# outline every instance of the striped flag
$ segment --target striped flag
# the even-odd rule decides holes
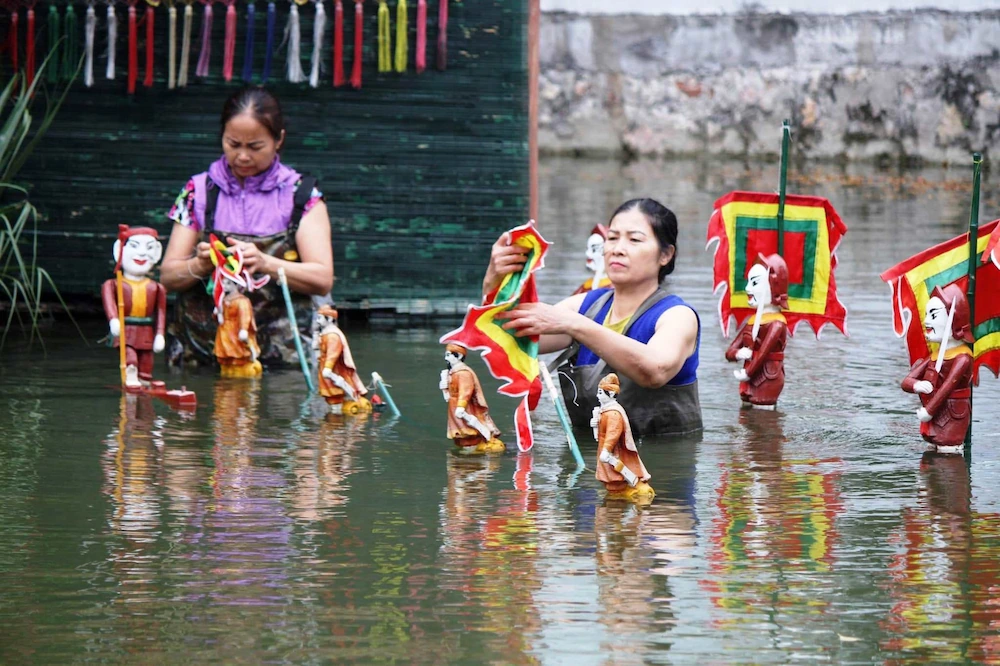
[[[995,266],[1000,270],[1000,225],[995,225],[983,251],[982,262],[992,261]]]
[[[879,276],[891,287],[894,331],[900,337],[905,337],[911,364],[934,353],[926,340],[923,323],[930,295],[935,287],[957,284],[963,292],[967,291],[969,254],[968,234],[964,234],[923,251],[887,270]],[[974,347],[974,378],[978,379],[978,367],[985,366],[996,375],[1000,374],[1000,270],[989,259],[987,251],[997,254],[997,241],[1000,237],[1000,219],[979,228],[976,247],[977,256],[976,267],[975,319],[973,323]]]
[[[470,349],[483,350],[482,358],[494,377],[505,382],[497,391],[502,394],[523,399],[515,411],[515,429],[518,448],[522,451],[529,451],[533,444],[533,432],[529,412],[536,408],[541,392],[541,382],[538,361],[538,336],[517,337],[502,328],[503,320],[497,320],[496,315],[514,308],[521,303],[537,302],[538,298],[533,273],[544,265],[543,258],[549,245],[537,231],[533,220],[510,231],[510,242],[528,248],[527,260],[521,272],[506,275],[498,289],[487,296],[483,306],[470,306],[461,327],[440,338],[441,344],[458,343]]]
[[[806,322],[818,337],[825,324],[831,324],[846,335],[846,307],[838,300],[834,272],[837,265],[836,248],[848,229],[827,199],[813,196],[787,195],[784,210],[784,257],[789,269],[789,308],[783,312],[791,335],[800,323]],[[719,313],[723,334],[728,336],[732,319],[740,329],[755,311],[749,304],[745,290],[747,273],[760,254],[768,255],[778,253],[777,216],[779,196],[772,193],[734,191],[718,199],[708,226],[708,247],[717,242],[714,259],[714,290],[720,296]]]

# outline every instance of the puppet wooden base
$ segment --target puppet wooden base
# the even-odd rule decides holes
[[[252,363],[240,364],[224,364],[220,366],[220,373],[223,378],[253,378],[260,377],[263,371],[260,361],[253,361]]]
[[[118,388],[128,393],[149,395],[157,398],[165,402],[174,409],[185,411],[194,411],[197,406],[196,394],[184,388],[171,390],[167,389],[165,382],[158,380],[155,380],[137,387],[130,386],[126,387],[119,386]]]
[[[645,503],[649,503],[655,496],[655,491],[647,482],[641,481],[634,487],[627,486],[624,490],[609,491],[605,498],[609,500],[621,500],[633,502],[638,504]]]
[[[503,453],[506,451],[506,446],[502,441],[496,438],[484,442],[481,437],[473,437],[465,439],[455,439],[457,453],[470,456]]]
[[[346,415],[354,415],[369,414],[374,410],[371,402],[367,398],[359,397],[357,401],[345,400],[342,404],[342,413]]]

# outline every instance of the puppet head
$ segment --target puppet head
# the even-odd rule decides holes
[[[444,357],[450,367],[455,367],[453,366],[464,361],[467,355],[468,349],[463,345],[455,343],[450,343],[446,345]]]
[[[149,227],[137,227],[131,228],[126,225],[119,225],[118,236],[113,248],[113,255],[116,262],[115,271],[122,270],[127,275],[134,278],[140,278],[146,276],[159,261],[162,255],[162,245],[159,240],[157,231]]]
[[[960,287],[954,284],[935,287],[927,304],[924,322],[927,341],[940,343],[944,340],[947,329],[948,316],[954,305],[954,313],[951,324],[950,339],[974,344],[974,338],[971,331],[970,310],[967,297]]]
[[[604,246],[608,231],[606,226],[602,224],[598,224],[593,228],[587,241],[586,258],[586,266],[591,271],[604,273]]]
[[[776,254],[765,256],[760,254],[757,261],[748,273],[746,289],[750,306],[756,307],[761,304],[772,305],[782,309],[788,309],[788,273],[787,264],[781,256]]]
[[[620,392],[620,384],[619,379],[616,373],[610,373],[601,380],[598,387],[597,397],[600,404],[604,405],[615,400]]]

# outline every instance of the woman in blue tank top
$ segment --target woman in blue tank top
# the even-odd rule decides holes
[[[697,388],[698,349],[700,340],[700,323],[696,311],[677,296],[666,293],[660,284],[673,270],[676,258],[677,220],[672,211],[653,199],[634,199],[621,205],[612,215],[604,249],[605,267],[613,287],[575,295],[555,305],[536,303],[522,305],[504,315],[508,320],[504,327],[520,336],[540,335],[540,353],[566,350],[557,362],[565,402],[574,426],[587,429],[596,400],[597,385],[603,376],[616,371],[621,381],[620,403],[627,409],[634,434],[678,434],[700,430],[702,423]],[[526,249],[510,243],[505,233],[492,248],[490,264],[483,283],[484,295],[494,289],[506,275],[523,268]]]

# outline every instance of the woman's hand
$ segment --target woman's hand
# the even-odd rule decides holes
[[[243,267],[252,274],[269,274],[268,269],[270,256],[262,253],[254,243],[241,241],[227,236],[227,243],[234,248],[238,247],[241,249],[243,258]]]
[[[212,273],[214,266],[212,261],[210,243],[202,241],[197,243],[195,250],[195,256],[190,260],[194,267],[193,273],[199,276],[204,277]]]
[[[504,232],[492,247],[490,261],[483,283],[483,295],[489,294],[498,287],[506,275],[520,271],[526,262],[529,248],[519,245],[511,244],[509,232]]]
[[[522,337],[538,335],[569,334],[574,319],[583,316],[571,310],[539,302],[520,304],[510,311],[498,313],[496,319],[507,320],[502,326],[505,330],[512,331],[516,337]]]

